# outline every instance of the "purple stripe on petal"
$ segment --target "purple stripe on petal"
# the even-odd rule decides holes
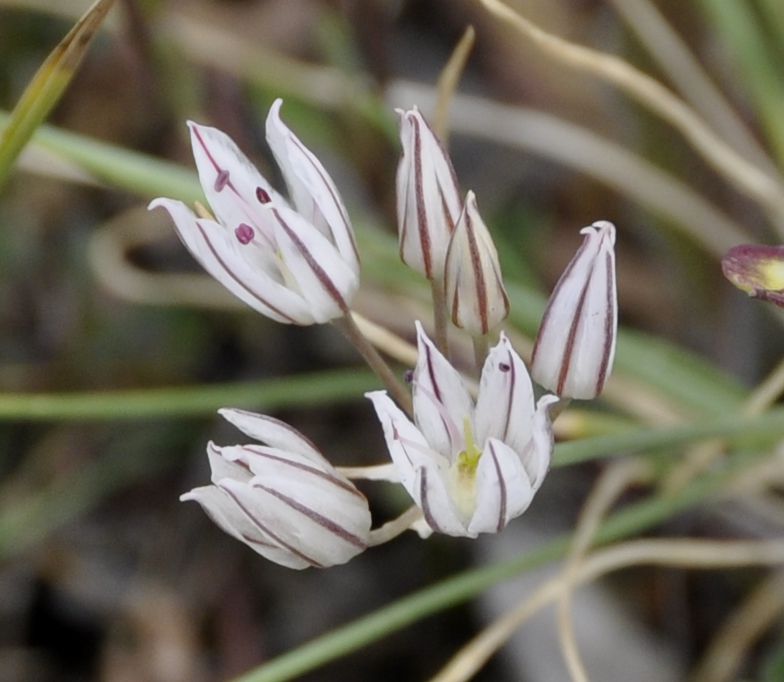
[[[425,205],[422,164],[422,149],[421,132],[419,128],[419,121],[417,117],[412,117],[414,133],[414,165],[416,210],[418,223],[417,227],[419,235],[426,277],[432,279],[432,269],[431,238]]]
[[[271,530],[251,513],[242,503],[232,491],[219,485],[218,487],[231,498],[251,522],[255,526],[263,533],[270,537],[282,547],[304,561],[315,567],[323,568],[324,565],[300,551],[286,542]]]
[[[427,469],[421,467],[419,470],[420,475],[420,488],[419,492],[420,502],[424,517],[429,526],[436,532],[444,532],[433,516],[431,508],[427,497],[428,493],[427,480]]]
[[[274,489],[268,487],[256,482],[253,487],[263,490],[296,511],[302,514],[315,523],[346,542],[360,549],[366,549],[367,545],[365,541],[330,519],[288,496]]]
[[[507,499],[507,494],[506,485],[501,472],[501,468],[492,441],[488,443],[490,452],[499,484],[499,517],[496,531],[499,532],[505,527],[506,523]]]

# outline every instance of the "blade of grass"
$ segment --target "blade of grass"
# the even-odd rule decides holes
[[[46,59],[23,93],[12,113],[7,126],[0,137],[0,187],[4,184],[16,159],[35,131],[61,98],[68,86],[103,20],[113,4],[114,0],[97,0],[93,4]]]
[[[85,421],[165,418],[197,416],[213,413],[220,407],[228,406],[267,410],[331,404],[341,401],[358,400],[363,393],[378,386],[378,380],[368,371],[352,368],[344,370],[332,370],[257,381],[201,385],[177,388],[164,388],[72,393],[0,393],[0,421]]]

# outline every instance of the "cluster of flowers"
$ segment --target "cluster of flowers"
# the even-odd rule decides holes
[[[531,371],[536,382],[549,391],[536,402],[527,368],[503,331],[484,359],[475,401],[460,374],[417,321],[418,360],[411,377],[413,408],[408,415],[382,390],[367,394],[380,420],[395,472],[393,479],[403,485],[420,511],[417,530],[468,537],[497,532],[526,510],[548,471],[553,447],[551,410],[560,400],[595,398],[601,391],[612,367],[617,323],[613,224],[603,220],[581,230],[586,239],[560,278],[547,307],[534,348]],[[279,322],[306,325],[346,317],[359,283],[359,260],[351,222],[336,187],[321,163],[281,121],[279,99],[271,108],[266,125],[267,140],[285,180],[290,202],[276,192],[227,136],[219,130],[189,122],[194,155],[202,187],[215,216],[199,205],[195,214],[180,201],[160,198],[150,204],[167,209],[185,246],[211,275],[253,309]],[[364,495],[299,432],[275,418],[227,408],[220,414],[260,445],[207,446],[213,484],[187,492],[180,499],[197,501],[218,526],[268,559],[292,568],[342,564],[374,543],[370,512]],[[399,240],[402,260],[437,286],[453,323],[475,337],[486,338],[507,317],[509,306],[494,243],[479,214],[474,194],[460,195],[451,161],[422,115],[415,109],[400,113],[402,152],[397,178]]]

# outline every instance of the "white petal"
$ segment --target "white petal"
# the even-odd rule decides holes
[[[327,461],[313,443],[301,433],[286,423],[275,418],[240,409],[224,408],[218,410],[219,414],[245,434],[258,441],[280,449],[304,455],[314,460],[328,465]]]
[[[428,338],[421,324],[417,320],[418,358],[414,372],[413,387],[413,405],[416,422],[431,447],[445,456],[451,461],[453,457],[465,448],[465,422],[467,418],[473,430],[473,402],[459,374]]]
[[[469,191],[460,217],[450,239],[446,257],[444,277],[444,287],[447,306],[453,322],[457,327],[464,329],[474,336],[485,335],[500,324],[508,316],[509,302],[503,283],[495,245],[477,209],[474,193]]]
[[[451,162],[428,124],[417,109],[401,112],[400,131],[402,151],[397,173],[398,222],[401,257],[406,264],[431,279],[442,277],[448,240],[460,214],[462,204]]]
[[[587,237],[559,280],[546,309],[535,345],[532,362],[532,374],[538,383],[561,396],[577,398],[593,398],[601,391],[611,369],[614,356],[617,321],[614,250],[615,228],[610,222],[600,221],[580,231]]]
[[[517,453],[501,441],[491,437],[485,445],[476,471],[476,509],[468,527],[471,533],[493,533],[500,532],[510,520],[521,514],[530,504],[534,491],[530,480]]]
[[[302,297],[279,283],[269,274],[258,268],[254,268],[238,254],[235,235],[213,221],[197,218],[182,202],[161,198],[150,203],[150,209],[160,206],[166,209],[174,220],[177,231],[185,246],[207,271],[232,293],[254,309],[268,317],[279,322],[301,324],[310,324],[314,321],[308,305]]]
[[[267,141],[280,167],[297,211],[325,235],[329,236],[343,258],[356,273],[359,269],[359,260],[352,227],[346,210],[334,182],[318,159],[292,132],[280,119],[282,100],[277,99],[270,109],[267,119]]]
[[[227,479],[219,484],[235,497],[250,514],[256,523],[261,527],[281,546],[296,556],[317,567],[324,567],[343,563],[365,549],[370,526],[370,515],[366,501],[354,503],[347,507],[333,498],[331,489],[311,488],[307,499],[300,499],[292,495],[291,488],[270,487],[256,480],[253,485],[243,485]]]
[[[464,524],[461,520],[449,492],[445,468],[431,464],[417,469],[414,485],[415,493],[414,500],[422,510],[426,522],[434,531],[457,537],[475,537],[476,535],[468,532]]]
[[[514,451],[521,453],[530,440],[534,407],[533,391],[531,381],[523,361],[513,348],[506,335],[502,331],[498,344],[489,352],[482,370],[476,409],[476,436],[478,444],[483,448],[487,438],[496,438],[508,444]]]
[[[280,203],[285,203],[236,145],[230,137],[218,129],[189,122],[189,127],[193,152],[203,190],[213,211],[221,223],[232,229],[244,222],[253,225],[263,225],[265,219],[257,194],[257,188],[261,188],[269,197]]]
[[[253,475],[249,468],[241,459],[239,460],[231,453],[230,448],[222,448],[210,441],[207,446],[207,451],[211,472],[211,480],[214,484],[223,479],[229,478],[246,483],[250,481]]]
[[[244,543],[269,560],[290,568],[301,569],[308,567],[311,563],[283,548],[257,526],[252,521],[237,502],[223,490],[215,486],[207,486],[194,489],[180,497],[181,501],[197,501],[212,521],[228,534]]]
[[[559,400],[555,395],[547,394],[539,399],[533,421],[532,436],[530,442],[522,452],[522,462],[530,479],[534,493],[539,489],[550,467],[554,443],[554,439],[549,412],[550,407]]]
[[[446,460],[437,452],[433,451],[420,431],[394,403],[384,391],[374,391],[364,394],[371,400],[382,427],[385,439],[391,458],[397,469],[401,483],[412,497],[417,501],[416,473],[417,469],[439,461],[446,465]]]
[[[296,282],[301,294],[309,302],[311,315],[318,322],[325,322],[346,314],[359,282],[357,272],[345,262],[335,247],[322,234],[300,215],[285,207],[271,209],[276,221],[275,228],[275,238],[285,265]]]

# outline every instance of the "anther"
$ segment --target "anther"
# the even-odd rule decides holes
[[[271,202],[270,195],[262,188],[257,186],[256,191],[256,196],[258,201],[262,204],[267,204]]]
[[[501,362],[503,363],[499,363],[498,367],[501,372],[506,372],[510,371],[511,368],[509,364],[505,363]]]
[[[214,190],[217,192],[221,192],[226,186],[228,184],[230,175],[228,170],[224,169],[221,169],[218,174],[215,181],[214,186]]]
[[[235,230],[235,235],[241,244],[246,245],[252,241],[255,235],[254,229],[249,225],[245,223],[241,223]]]
[[[410,369],[405,372],[404,376],[404,380],[406,384],[413,384],[414,374],[413,370]]]

